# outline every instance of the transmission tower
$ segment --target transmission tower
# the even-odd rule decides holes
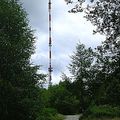
[[[51,4],[52,4],[51,0],[49,0],[48,5],[48,7],[49,11],[48,9],[49,15],[49,25],[48,23],[49,27],[49,66],[48,71],[49,75],[48,73],[49,77],[49,86],[53,83],[51,82],[52,80],[52,71],[53,71],[51,63],[52,54],[51,53],[52,49],[51,51],[52,45],[52,32],[51,25],[52,21],[51,23],[52,18],[51,13]]]

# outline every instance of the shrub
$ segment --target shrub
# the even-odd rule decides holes
[[[63,120],[63,116],[58,114],[56,110],[52,108],[44,108],[41,113],[40,113],[38,118],[35,120]]]
[[[88,116],[99,117],[120,117],[120,108],[118,107],[114,107],[106,105],[102,106],[97,106],[96,105],[89,107],[89,108],[84,115],[84,116]]]

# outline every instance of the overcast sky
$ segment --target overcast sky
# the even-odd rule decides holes
[[[90,22],[86,21],[82,13],[76,14],[68,13],[69,8],[64,1],[65,0],[52,0],[52,36],[53,40],[52,53],[52,61],[53,71],[52,75],[53,77],[52,82],[54,83],[58,83],[60,79],[61,73],[62,72],[69,74],[69,73],[66,66],[68,66],[70,62],[70,58],[69,56],[75,51],[76,43],[80,42],[86,45],[86,47],[90,47],[94,48],[98,45],[101,44],[101,41],[104,40],[104,37],[98,34],[93,36],[92,31],[95,27],[92,26]],[[30,26],[35,30],[36,42],[35,47],[36,45],[36,51],[34,55],[33,54],[31,60],[34,64],[41,65],[42,65],[41,70],[42,72],[47,73],[48,73],[48,0],[20,0],[23,4],[23,6],[27,12],[30,23]]]

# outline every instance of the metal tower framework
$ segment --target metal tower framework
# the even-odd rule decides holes
[[[51,0],[49,0],[48,7],[49,11],[48,9],[49,13],[49,66],[48,70],[49,74],[49,86],[53,83],[51,82],[52,80],[52,70],[53,72],[51,62],[52,54],[51,53],[52,49],[51,51],[52,45],[52,35],[51,22],[52,24],[51,19],[52,21],[51,12],[51,4],[52,4]]]

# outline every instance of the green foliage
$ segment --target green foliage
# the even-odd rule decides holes
[[[120,1],[118,0],[88,0],[91,2],[89,2],[86,0],[76,0],[78,1],[72,0],[66,0],[67,4],[71,4],[75,3],[75,6],[69,11],[75,13],[79,12],[83,12],[83,11],[87,14],[84,16],[88,19],[87,20],[91,21],[92,24],[98,27],[97,28],[94,32],[95,33],[99,32],[100,33],[106,35],[106,36],[108,39],[113,41],[114,40],[118,37],[119,37],[120,33],[120,15],[119,11],[120,7],[119,5]],[[87,5],[88,4],[86,8],[84,8],[83,4],[85,1]],[[92,2],[92,4],[89,3]]]
[[[76,96],[72,94],[71,89],[71,83],[66,76],[63,77],[68,79],[64,79],[66,80],[62,82],[62,81],[57,85],[50,86],[48,90],[43,90],[43,98],[45,102],[46,107],[50,107],[56,109],[59,113],[64,114],[74,114],[78,112],[78,109],[76,109],[79,104],[79,101]]]
[[[63,120],[63,116],[58,114],[56,110],[52,108],[44,108],[39,115],[39,117],[35,120]]]
[[[55,109],[59,110],[57,111],[63,114],[74,114],[76,112],[76,108],[79,103],[79,102],[76,98],[76,97],[71,94],[67,89],[61,86],[53,86],[53,89],[52,87],[50,91],[51,93],[50,99],[51,107],[57,108]]]
[[[93,31],[93,33],[97,33],[98,32],[106,36],[106,40],[101,45],[97,47],[95,52],[91,55],[92,59],[91,60],[89,58],[90,51],[87,53],[84,45],[77,45],[77,47],[76,51],[72,57],[70,72],[74,75],[75,81],[74,83],[73,81],[72,87],[77,89],[73,89],[74,93],[76,93],[77,97],[79,96],[79,100],[82,105],[82,109],[87,104],[89,105],[85,108],[89,107],[88,111],[92,111],[90,112],[95,116],[118,116],[119,112],[120,100],[120,51],[120,11],[119,13],[120,7],[120,1],[118,0],[90,0],[92,4],[88,3],[87,7],[83,9],[83,3],[88,0],[76,0],[78,1],[70,0],[66,0],[67,4],[71,4],[76,5],[69,11],[74,13],[81,12],[85,11],[85,18],[89,21],[95,26],[96,26],[96,30]],[[95,107],[88,106],[93,102],[100,107],[94,106]],[[119,106],[117,108],[113,107],[113,108],[109,106]],[[91,61],[92,60],[94,60],[93,64],[91,64]],[[107,104],[108,106],[101,106]]]
[[[90,116],[90,117],[83,119],[82,120],[120,120],[120,118],[117,118],[115,117],[115,118],[106,118],[106,117],[103,117],[103,118],[96,118],[96,117],[92,117]],[[81,119],[80,120],[81,120]]]
[[[107,102],[108,104],[117,106],[120,105],[120,96],[119,98],[120,94],[120,80],[119,79],[115,79],[113,78],[111,83],[108,84],[106,91],[106,96]]]
[[[84,111],[86,108],[87,104],[89,104],[89,100],[88,97],[90,96],[88,92],[87,91],[88,88],[89,90],[90,84],[87,82],[91,81],[92,77],[91,71],[91,67],[94,60],[94,53],[92,49],[90,48],[85,48],[85,45],[80,43],[78,45],[77,43],[76,51],[71,57],[71,63],[69,67],[70,72],[73,74],[75,82],[74,80],[73,85],[76,89],[73,90],[75,90],[74,93],[77,97],[79,100],[80,105],[79,103],[79,105],[80,111]]]
[[[97,26],[97,28],[96,32],[98,32],[106,35],[109,40],[113,40],[112,41],[116,39],[118,36],[119,38],[120,32],[120,26],[119,28],[120,24],[120,15],[119,11],[120,7],[119,5],[120,1],[118,0],[112,0],[114,1],[108,0],[110,1],[106,0],[97,0],[97,2],[95,2],[94,6],[86,8],[88,9],[88,10],[86,18],[92,22],[93,24]]]
[[[31,29],[28,24],[28,19],[27,21],[26,13],[18,2],[17,0],[0,0],[0,120],[34,120],[36,119],[38,114],[43,107],[41,99],[41,95],[40,88],[36,85],[40,82],[39,81],[44,79],[46,77],[45,76],[41,74],[37,74],[38,66],[35,66],[30,63],[30,58],[31,56],[34,52],[34,46],[35,38]]]
[[[101,118],[104,117],[120,117],[120,108],[118,107],[110,106],[108,105],[100,106],[92,105],[94,106],[90,106],[86,112],[84,116],[89,117],[87,116],[91,117],[90,116],[94,118],[95,117]]]

